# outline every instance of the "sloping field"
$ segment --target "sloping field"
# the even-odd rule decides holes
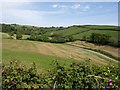
[[[97,33],[109,35],[108,34],[108,31],[110,36],[111,36],[111,39],[116,41],[117,39],[118,41],[118,33],[120,33],[120,29],[119,31],[117,26],[113,26],[101,25],[82,25],[80,26],[73,26],[69,27],[59,30],[55,30],[51,31],[50,29],[50,31],[45,33],[45,35],[49,35],[48,36],[52,34],[53,33],[59,33],[63,35],[64,36],[70,35],[73,36],[74,39],[82,39],[84,35],[85,36],[88,37],[88,36],[92,34],[90,33]]]
[[[54,31],[56,30],[45,33],[45,35],[50,35],[52,33],[59,33],[64,35],[65,36],[69,35],[73,35],[81,33],[87,31],[88,29],[80,27],[79,28],[77,27],[69,27],[71,28],[67,28],[60,30],[58,30]]]
[[[89,31],[85,31],[85,32],[73,35],[74,38],[77,39],[82,39],[83,36],[88,36],[92,34],[90,33],[97,33],[104,34],[108,35],[108,31],[109,33],[109,34],[111,37],[111,39],[116,40],[118,40],[118,31],[110,30],[101,30],[103,31],[99,30],[87,30]],[[120,34],[120,31],[119,32]]]
[[[120,57],[120,53],[118,53],[120,49],[120,48],[113,47],[104,45],[95,45],[95,44],[83,41],[76,41],[68,43],[76,46],[84,47],[88,48],[101,50],[107,52],[116,57]]]
[[[91,29],[95,29],[106,30],[104,29],[109,30],[119,30],[117,26],[105,25],[84,25],[84,27]]]
[[[42,42],[32,41],[24,40],[6,39],[3,38],[2,45],[3,53],[3,63],[6,63],[11,60],[21,60],[25,63],[28,64],[34,62],[36,62],[38,67],[42,69],[49,69],[51,64],[54,61],[52,60],[58,59],[60,62],[68,64],[71,62],[75,61],[76,62],[82,62],[86,60],[92,60],[90,61],[96,64],[106,65],[111,63],[116,64],[117,62],[117,61],[104,55],[97,52],[96,52],[89,50],[81,48],[79,48],[67,45],[68,44],[57,44]]]

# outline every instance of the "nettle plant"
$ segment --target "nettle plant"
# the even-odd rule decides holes
[[[84,63],[85,64],[81,63],[77,64],[76,63],[72,63],[68,66],[64,65],[62,65],[56,61],[54,63],[52,68],[46,72],[39,74],[38,75],[35,63],[32,64],[31,67],[27,68],[26,66],[22,64],[18,61],[13,61],[8,64],[2,66],[2,89],[5,90],[22,90],[27,89],[38,90],[43,88],[52,89],[50,90],[57,89],[78,89],[87,89],[85,88],[92,89],[97,89],[99,90],[101,88],[119,88],[120,86],[120,73],[119,68],[112,65],[104,66],[101,67],[90,64],[90,62]]]

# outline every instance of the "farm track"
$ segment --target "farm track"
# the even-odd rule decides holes
[[[71,46],[78,48],[81,48],[87,50],[87,51],[100,56],[104,58],[106,58],[106,59],[111,61],[111,60],[115,62],[119,62],[113,58],[110,57],[106,55],[94,50],[94,49],[85,48],[85,47],[78,46],[71,44],[65,44]]]

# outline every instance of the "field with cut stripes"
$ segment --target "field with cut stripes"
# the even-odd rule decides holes
[[[2,61],[3,63],[7,63],[12,60],[19,60],[23,62],[24,63],[29,66],[32,62],[35,62],[40,71],[43,70],[49,70],[47,69],[51,68],[51,64],[52,64],[54,60],[58,60],[60,63],[68,65],[72,62],[86,62],[84,61],[89,60],[95,64],[102,65],[107,65],[111,63],[113,64],[117,64],[117,60],[101,53],[91,50],[83,48],[84,46],[90,48],[94,47],[95,48],[107,51],[108,52],[113,55],[113,56],[118,57],[116,51],[117,53],[118,48],[116,48],[105,46],[102,47],[88,43],[80,42],[79,41],[66,43],[62,44],[51,43],[45,42],[31,41],[27,40],[23,40],[9,39],[9,35],[5,33],[1,33],[3,38],[2,39]]]

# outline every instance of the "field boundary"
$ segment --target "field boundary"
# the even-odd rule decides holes
[[[114,59],[118,61],[120,61],[120,57],[116,57],[107,52],[102,50],[89,48],[85,47],[78,46],[71,44],[66,43],[66,45],[68,45],[76,47],[85,49],[89,50],[100,53],[101,54],[108,56],[110,58]]]

